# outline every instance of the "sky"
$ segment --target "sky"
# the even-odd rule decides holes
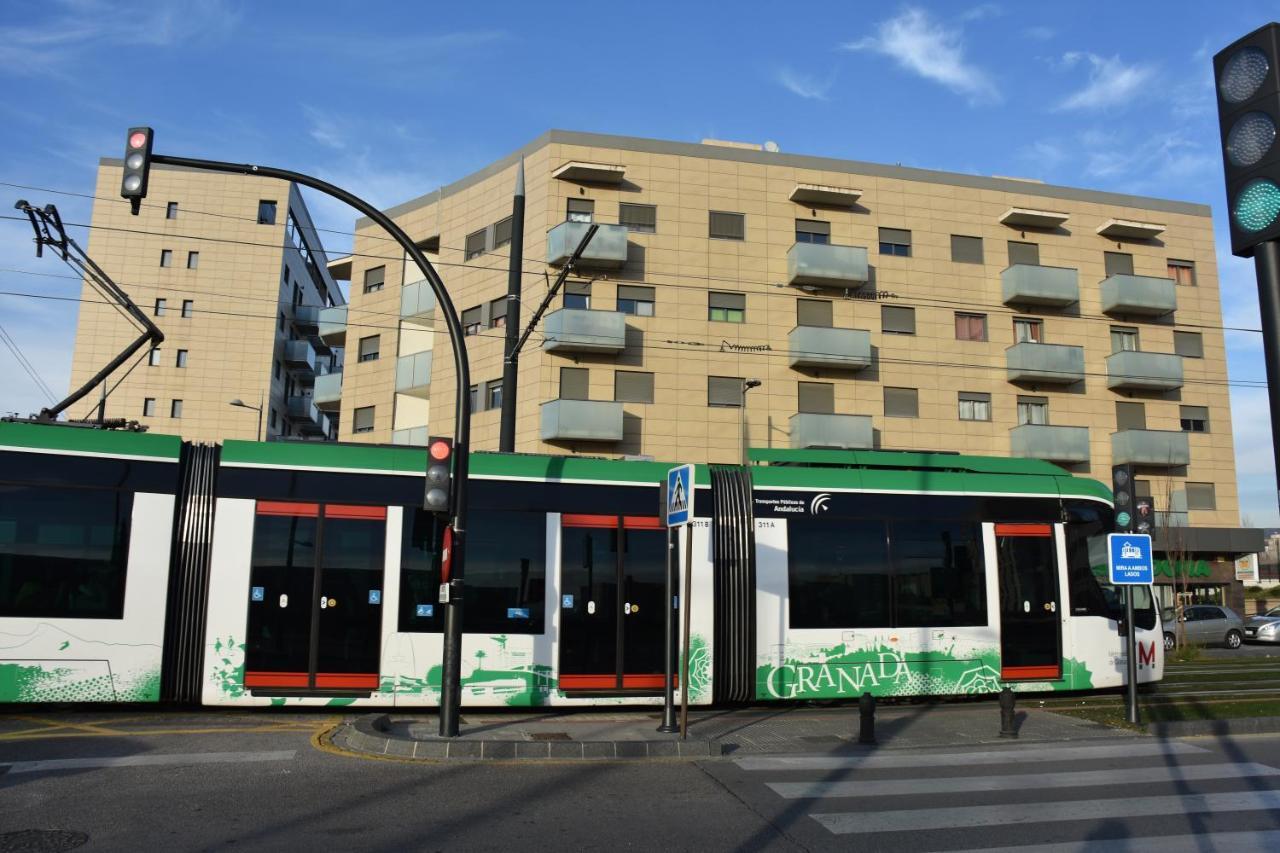
[[[694,142],[706,137],[776,143],[783,151],[977,174],[1029,177],[1052,183],[1210,204],[1214,212],[1225,327],[1256,330],[1260,325],[1252,263],[1229,254],[1211,58],[1223,46],[1280,15],[1275,2],[1035,3],[809,3],[793,18],[778,3],[512,3],[296,2],[253,3],[248,0],[0,0],[0,151],[0,200],[57,204],[66,222],[89,222],[98,158],[122,156],[126,127],[153,125],[159,153],[268,164],[315,174],[381,206],[397,204],[464,176],[554,128]],[[27,414],[50,402],[9,347],[15,346],[55,395],[67,390],[77,303],[0,294],[0,411]],[[1242,515],[1248,524],[1280,527],[1273,465],[1260,333],[1226,332]],[[35,258],[26,222],[0,217],[0,292],[77,298],[80,286],[56,260]],[[307,197],[331,254],[349,248],[354,216],[338,203]],[[87,245],[84,228],[71,235]]]

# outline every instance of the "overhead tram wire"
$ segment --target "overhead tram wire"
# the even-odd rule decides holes
[[[57,397],[30,361],[17,343],[2,325],[0,325],[0,339],[12,353],[19,365],[28,375],[36,386],[38,390],[48,397],[51,404],[57,402]]]

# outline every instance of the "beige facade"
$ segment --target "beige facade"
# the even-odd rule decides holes
[[[502,373],[503,328],[492,320],[506,291],[507,254],[501,240],[519,158],[525,161],[527,193],[522,320],[527,322],[558,270],[547,253],[562,251],[565,219],[589,217],[603,226],[594,244],[606,257],[581,264],[550,308],[587,307],[579,316],[546,317],[521,356],[517,451],[602,455],[646,454],[662,460],[721,463],[741,458],[740,409],[730,404],[741,379],[762,380],[746,397],[748,443],[754,447],[841,446],[1041,457],[1106,481],[1113,460],[1124,454],[1140,462],[1138,478],[1159,509],[1175,511],[1196,527],[1238,525],[1238,503],[1213,231],[1208,206],[1027,182],[791,155],[739,146],[680,143],[552,131],[481,172],[388,211],[432,256],[459,312],[480,314],[466,340],[478,405],[472,421],[474,449],[497,449],[499,412],[485,405]],[[388,329],[380,334],[381,359],[348,366],[344,381],[342,439],[405,442],[392,354],[424,346]],[[379,266],[385,282],[404,281],[404,265],[371,222],[358,222],[350,299],[351,323],[378,325],[402,300],[390,286],[365,294],[363,276]],[[452,434],[455,374],[442,324],[436,323],[429,431]],[[368,419],[359,435],[351,431],[356,408]],[[651,293],[652,317],[634,301]]]
[[[332,369],[340,369],[343,351],[326,347],[319,339],[315,316],[324,307],[343,304],[343,295],[327,271],[325,254],[297,189],[287,182],[153,166],[148,197],[137,217],[130,215],[129,203],[119,198],[121,161],[104,159],[99,170],[88,253],[159,327],[166,337],[155,353],[141,353],[109,378],[105,417],[135,420],[152,429],[193,440],[252,439],[258,434],[258,415],[253,410],[228,405],[233,398],[262,409],[262,433],[269,437],[323,440],[337,434],[329,415],[313,405],[313,386]],[[70,387],[79,387],[138,335],[133,325],[87,281],[82,291]],[[97,390],[67,412],[74,419],[96,414],[99,398]]]

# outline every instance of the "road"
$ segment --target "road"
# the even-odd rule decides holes
[[[941,750],[883,750],[834,762],[813,757],[752,756],[700,762],[518,764],[514,763],[409,763],[336,754],[320,736],[337,719],[307,714],[60,712],[0,716],[0,850],[66,849],[85,836],[81,850],[343,849],[376,850],[876,850],[911,851],[1019,847],[1035,853],[1079,848],[1044,846],[1113,840],[1127,850],[1181,851],[1275,849],[1280,845],[1280,735],[1161,742],[1146,737],[1051,746],[1028,744]],[[9,834],[35,830],[63,832],[62,836]],[[41,839],[47,846],[17,847]]]

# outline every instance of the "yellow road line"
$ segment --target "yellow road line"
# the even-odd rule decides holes
[[[14,715],[14,718],[47,726],[51,729],[60,729],[65,728],[82,731],[112,734],[118,734],[118,731],[101,726],[87,723],[61,722],[38,717],[22,715]]]

